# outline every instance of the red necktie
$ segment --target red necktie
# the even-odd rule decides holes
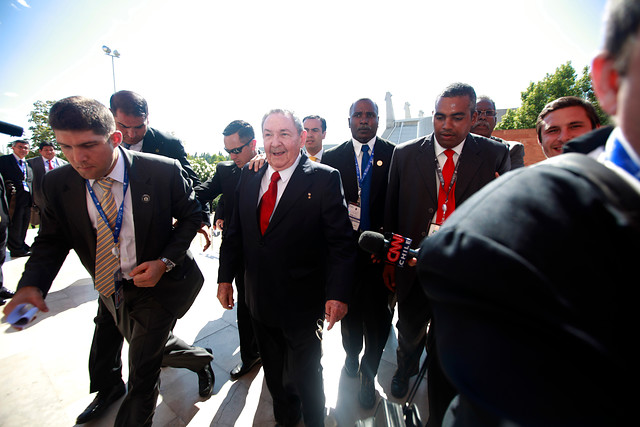
[[[261,232],[264,235],[269,223],[272,214],[274,209],[277,196],[277,182],[280,178],[279,172],[276,171],[271,177],[271,181],[267,191],[264,193],[260,202],[259,211],[259,220]]]
[[[444,189],[441,182],[438,197],[438,211],[436,217],[436,223],[442,224],[455,209],[455,181],[449,192],[449,190],[455,167],[453,157],[455,151],[450,149],[443,151],[447,157],[442,173],[444,180]],[[447,196],[447,191],[448,193],[448,199]]]
[[[53,169],[52,162],[51,160],[48,160],[48,170],[51,171]]]

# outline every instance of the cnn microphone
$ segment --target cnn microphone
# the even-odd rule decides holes
[[[419,251],[410,248],[412,239],[393,233],[390,234],[390,239],[388,240],[380,233],[369,231],[364,231],[360,236],[358,244],[364,250],[377,256],[382,259],[387,263],[400,267],[404,267],[407,261],[411,257],[417,257]]]

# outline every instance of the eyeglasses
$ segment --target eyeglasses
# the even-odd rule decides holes
[[[254,140],[252,139],[242,145],[242,146],[231,149],[224,148],[227,153],[237,155],[241,153],[245,146],[246,146],[252,142]]]
[[[477,112],[478,117],[484,116],[489,117],[495,117],[497,114],[498,113],[494,110],[476,110]]]

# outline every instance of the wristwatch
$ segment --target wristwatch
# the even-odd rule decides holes
[[[165,272],[169,272],[170,271],[174,268],[176,264],[167,258],[163,257],[162,257],[158,259],[160,260],[165,264],[166,268]]]

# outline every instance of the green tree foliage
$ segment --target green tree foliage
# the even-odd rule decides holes
[[[596,109],[603,124],[609,123],[609,118],[601,109],[594,94],[589,73],[589,67],[585,66],[582,77],[578,78],[575,70],[570,61],[557,68],[553,74],[548,74],[538,83],[531,82],[525,91],[521,93],[522,105],[514,110],[509,110],[502,118],[495,129],[527,129],[535,127],[537,116],[547,103],[563,96],[576,96],[590,101]]]
[[[31,141],[32,152],[37,152],[39,145],[43,142],[53,142],[59,152],[59,148],[55,140],[55,135],[48,122],[48,117],[51,106],[57,101],[41,101],[39,100],[34,103],[34,109],[30,112],[28,121],[32,124],[29,128],[32,134]]]
[[[198,176],[201,182],[205,182],[214,175],[215,171],[215,164],[219,163],[217,161],[214,163],[208,161],[204,154],[197,157],[192,156],[188,156],[188,159],[194,171]],[[211,156],[208,157],[211,158]]]

